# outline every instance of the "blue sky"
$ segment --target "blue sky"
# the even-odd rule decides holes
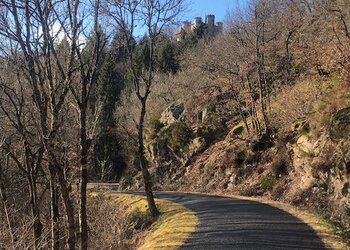
[[[215,22],[225,22],[226,16],[230,10],[235,10],[238,8],[244,8],[246,4],[249,0],[185,0],[185,2],[187,9],[177,17],[177,21],[188,21],[192,22],[195,17],[202,17],[202,21],[205,22],[205,16],[209,14],[215,15]],[[135,31],[136,36],[142,37],[145,32],[145,27],[138,27]],[[179,27],[175,27],[175,31]]]
[[[224,21],[225,18],[228,11],[229,10],[235,9],[238,6],[244,4],[245,0],[186,0],[189,5],[189,6],[187,11],[181,15],[180,19],[192,21],[194,17],[198,16],[203,18],[203,21],[206,14],[214,14],[216,18],[215,19],[216,23],[218,21]]]

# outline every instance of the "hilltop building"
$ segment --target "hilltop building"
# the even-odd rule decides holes
[[[192,23],[188,21],[184,21],[178,31],[175,35],[178,42],[182,40],[186,35],[191,33],[192,32],[201,28],[205,31],[209,38],[213,38],[219,34],[223,32],[223,24],[224,23],[220,22],[215,23],[215,15],[206,15],[205,19],[205,23],[202,22],[202,18],[200,17],[195,17],[193,23]]]

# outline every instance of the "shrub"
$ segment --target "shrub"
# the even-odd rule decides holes
[[[205,177],[209,179],[210,178],[214,176],[215,172],[215,167],[214,163],[210,162],[206,164],[204,168],[204,173]]]
[[[234,161],[234,162],[238,167],[242,165],[245,161],[246,156],[245,151],[239,151],[236,155]]]
[[[277,148],[277,152],[273,157],[273,161],[272,161],[270,169],[273,176],[278,177],[282,176],[283,175],[288,175],[288,165],[290,165],[288,152],[283,140],[279,140],[276,144]]]
[[[278,177],[280,175],[288,174],[287,165],[286,160],[281,158],[282,157],[278,157],[272,162],[271,169],[271,170],[274,176]]]
[[[156,137],[157,133],[164,127],[164,124],[160,122],[159,118],[160,114],[153,116],[152,117],[149,122],[148,126],[146,126],[150,129],[148,129],[149,139],[152,140]]]
[[[274,186],[275,182],[276,181],[274,177],[270,176],[263,176],[260,181],[261,188],[265,191],[269,191],[272,190],[273,186]]]
[[[165,144],[169,146],[173,150],[177,153],[182,152],[186,152],[193,136],[193,132],[192,131],[185,123],[181,122],[177,122],[169,126],[162,128],[159,132],[157,136],[157,138],[161,144]]]

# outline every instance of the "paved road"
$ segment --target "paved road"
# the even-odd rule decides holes
[[[213,249],[217,250],[226,249],[327,249],[315,232],[307,225],[297,218],[282,210],[268,205],[252,201],[206,195],[166,192],[156,192],[155,197],[168,200],[181,204],[195,212],[199,219],[199,224],[196,230],[185,243],[181,249],[198,249],[205,250]]]

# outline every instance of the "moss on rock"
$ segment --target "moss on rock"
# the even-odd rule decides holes
[[[291,130],[294,132],[298,132],[300,134],[305,135],[309,133],[310,131],[310,126],[307,120],[305,119],[298,119],[294,121],[291,126]]]
[[[226,137],[226,141],[230,141],[231,140],[235,137],[242,134],[243,133],[245,129],[243,120],[242,122],[239,123],[233,127],[227,135]]]

